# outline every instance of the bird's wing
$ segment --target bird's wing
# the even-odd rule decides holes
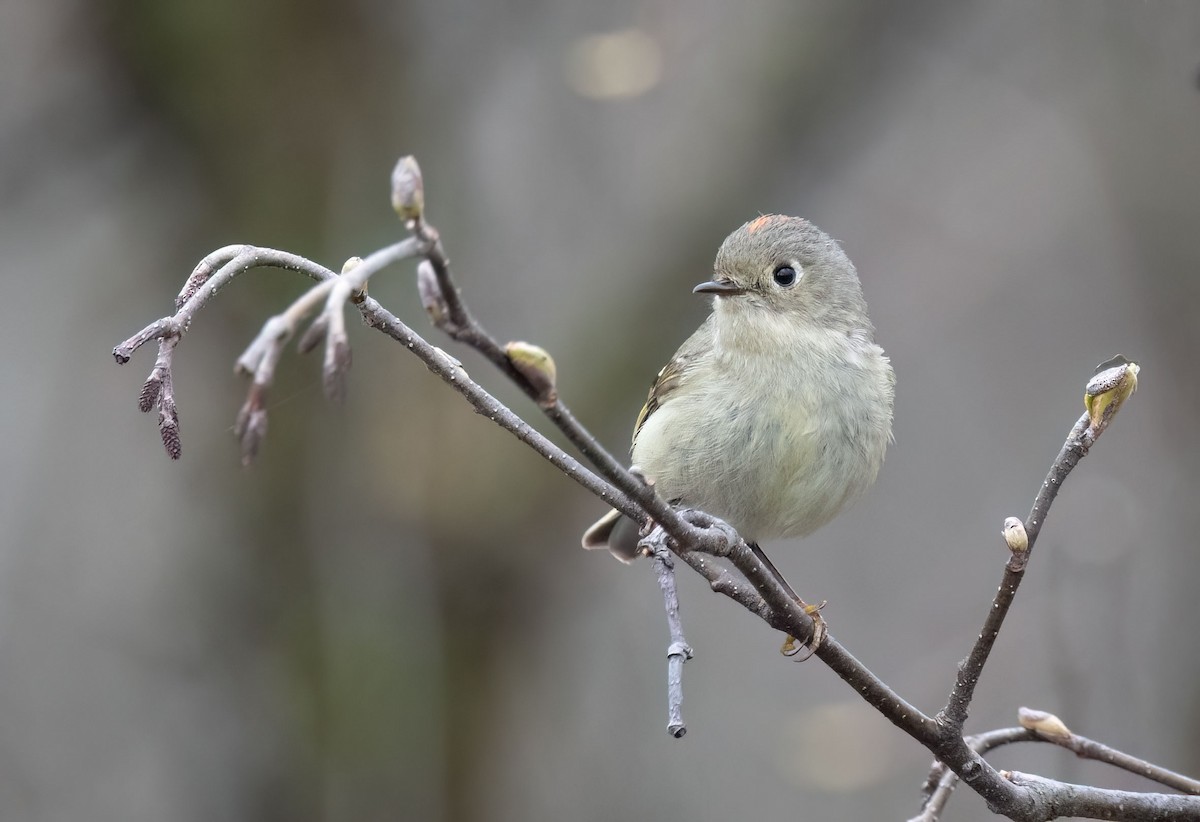
[[[648,398],[637,418],[632,441],[636,443],[637,436],[644,424],[655,411],[664,404],[671,394],[685,384],[692,370],[699,359],[711,351],[713,332],[711,315],[696,333],[689,337],[681,346],[669,362],[659,372],[649,392]]]

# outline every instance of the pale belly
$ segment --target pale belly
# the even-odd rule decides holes
[[[750,403],[739,393],[726,390],[714,394],[699,388],[671,398],[646,421],[633,451],[633,462],[654,480],[662,497],[688,507],[699,508],[728,521],[749,541],[806,535],[833,518],[847,502],[865,490],[876,477],[888,435],[873,419],[855,419],[850,409],[863,407],[844,396],[821,398],[806,396],[775,397],[769,402]],[[735,398],[721,403],[718,397]]]

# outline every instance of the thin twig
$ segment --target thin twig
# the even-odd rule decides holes
[[[1028,742],[1050,743],[1070,751],[1079,757],[1104,763],[1155,782],[1169,788],[1191,795],[1200,795],[1200,781],[1116,749],[1076,733],[1068,731],[1064,734],[1045,734],[1031,728],[1014,727],[994,730],[968,737],[967,742],[981,754],[1008,744]]]
[[[1064,734],[1046,734],[1027,727],[1012,727],[992,730],[965,738],[966,745],[981,756],[1000,747],[1016,743],[1049,743],[1065,748],[1080,757],[1105,763],[1190,795],[1200,795],[1200,781],[1188,777],[1069,731]],[[935,761],[927,778],[923,792],[925,797],[920,813],[909,822],[937,822],[959,778],[941,762]],[[1193,813],[1200,812],[1200,804],[1193,803],[1189,806]],[[1122,818],[1155,818],[1134,816]],[[1100,818],[1115,818],[1109,815]]]
[[[615,460],[575,418],[561,400],[557,400],[544,412],[606,479],[639,504],[675,542],[673,547],[680,552],[698,552],[730,557],[748,580],[766,594],[772,624],[801,639],[813,636],[814,622],[732,530],[712,517],[701,523],[701,531],[662,500],[649,486]],[[435,324],[456,340],[474,347],[537,402],[540,392],[513,365],[504,349],[472,315],[452,277],[439,233],[421,217],[409,224],[415,236],[428,243],[426,258],[435,273],[440,294],[439,311],[429,313]],[[902,699],[835,642],[829,651],[834,671],[850,680],[862,694],[902,727],[930,727],[933,721]],[[714,589],[744,603],[753,611],[762,615],[758,603],[746,597],[746,590],[729,580],[727,573],[719,582],[709,577]],[[687,559],[694,567],[703,561]]]
[[[711,563],[693,563],[693,554],[676,548],[676,552],[706,577],[713,589],[739,602],[777,629],[804,641],[813,636],[813,620],[730,526],[717,518],[702,511],[688,510],[681,514],[689,524],[701,526],[700,540],[687,548],[729,559],[755,589],[752,593],[715,569]],[[938,731],[935,721],[899,695],[832,637],[826,634],[815,652],[835,673],[855,689],[857,693],[895,724],[919,740],[934,738]]]
[[[936,822],[959,781],[958,775],[949,769],[944,762],[935,759],[922,789],[923,801],[920,813],[909,822]],[[997,747],[1017,741],[1037,741],[1036,735],[1023,728],[1006,728],[964,738],[964,743],[975,753],[982,755]]]
[[[768,579],[774,608],[783,612],[780,618],[790,623],[793,636],[819,640],[816,621],[780,585],[778,580],[728,526],[714,534],[717,521],[701,523],[702,532],[681,517],[655,490],[614,458],[576,418],[555,391],[552,401],[546,401],[543,388],[532,383],[512,362],[507,351],[472,314],[454,280],[439,231],[426,220],[423,178],[415,158],[401,157],[392,173],[392,202],[414,237],[425,243],[425,258],[431,272],[418,271],[418,284],[422,302],[435,326],[483,355],[542,408],[543,412],[607,481],[642,506],[645,514],[658,523],[673,540],[672,551],[696,551],[729,557],[756,587]],[[741,588],[723,582],[714,588],[741,598]],[[874,678],[864,667],[856,675]]]
[[[958,775],[943,766],[939,769],[935,767],[931,773],[931,779],[936,773],[936,778],[931,783],[927,781],[928,791],[920,813],[912,818],[907,822],[937,822],[959,781]]]
[[[981,631],[967,658],[959,665],[955,683],[945,707],[937,714],[938,731],[932,744],[925,743],[939,760],[971,785],[993,808],[1011,815],[1029,812],[1029,797],[1014,793],[1009,781],[982,759],[981,753],[963,739],[962,730],[975,689],[1019,586],[1041,527],[1062,484],[1103,431],[1105,426],[1097,426],[1089,414],[1085,413],[1072,428],[1036,497],[1023,534],[1006,533],[1010,554],[1001,582]],[[1132,378],[1136,386],[1136,366],[1131,366]],[[938,792],[934,788],[943,803],[948,791]],[[1115,403],[1113,413],[1123,400],[1127,393]],[[1111,420],[1111,413],[1104,417],[1105,424]]]
[[[670,642],[667,653],[668,663],[667,688],[668,698],[668,732],[675,738],[682,738],[688,731],[682,717],[682,677],[684,664],[693,657],[693,651],[687,642],[683,632],[672,554],[665,544],[665,535],[659,528],[656,532],[641,543],[650,549],[650,560],[658,579],[663,596],[670,637]]]
[[[429,343],[370,297],[366,297],[358,307],[368,325],[384,333],[403,345],[422,361],[429,369],[466,398],[475,410],[515,436],[573,480],[615,508],[634,518],[641,515],[642,510],[637,503],[589,470],[531,426],[468,376],[463,368],[439,349]]]
[[[305,258],[287,252],[247,245],[229,245],[209,254],[195,267],[176,300],[177,313],[157,320],[113,349],[113,356],[120,365],[128,362],[135,351],[151,340],[159,340],[157,361],[139,396],[139,408],[145,412],[158,407],[160,433],[168,454],[175,460],[181,455],[178,415],[174,401],[171,365],[173,352],[198,313],[223,287],[245,272],[258,267],[278,268],[300,272],[319,282],[282,313],[267,320],[259,334],[237,361],[237,371],[255,377],[235,424],[235,431],[241,442],[244,463],[252,460],[267,431],[266,398],[284,342],[293,334],[297,323],[325,296],[341,286],[356,294],[371,275],[396,261],[426,251],[420,239],[410,238],[375,252],[359,263],[352,276],[338,274]]]
[[[1065,740],[1053,739],[1046,740],[1072,751],[1079,757],[1106,763],[1146,778],[1170,788],[1192,795],[1200,795],[1200,781],[1133,756],[1077,734],[1072,734],[1071,738]]]
[[[1072,428],[1035,499],[1030,515],[1025,524],[1027,543],[1023,551],[1012,553],[1005,567],[1000,585],[989,609],[983,626],[968,656],[959,666],[955,683],[945,707],[938,715],[938,719],[960,732],[968,715],[968,710],[977,684],[1015,596],[1045,518],[1063,483],[1094,442],[1085,436],[1088,432],[1089,416],[1085,413]]]
[[[408,224],[413,235],[427,244],[426,258],[434,273],[439,301],[439,311],[430,311],[430,318],[437,327],[456,341],[469,346],[485,357],[529,397],[538,403],[543,412],[602,476],[628,496],[638,501],[655,521],[663,524],[674,537],[679,538],[685,534],[685,529],[672,508],[647,485],[632,474],[582,425],[563,401],[557,398],[551,403],[543,404],[540,389],[513,365],[505,349],[471,313],[452,275],[449,261],[437,230],[421,216]]]
[[[936,716],[937,729],[931,738],[922,740],[934,755],[982,796],[994,810],[1017,817],[1030,811],[1034,803],[1034,796],[1020,792],[963,739],[962,730],[977,683],[1019,586],[1028,558],[1046,515],[1063,482],[1094,441],[1088,438],[1088,418],[1085,414],[1071,430],[1035,500],[1029,520],[1025,525],[1027,540],[1020,562],[1013,551],[1005,568],[1002,582],[985,619],[984,625],[969,655],[959,666],[955,683],[946,705]]]
[[[1165,822],[1183,822],[1200,819],[1200,806],[1195,797],[1170,794],[1120,791],[1079,785],[1005,770],[1001,776],[1035,800],[1019,813],[1009,809],[990,806],[993,811],[1007,815],[1011,818],[1036,822],[1064,817],[1133,820],[1139,822],[1158,820]],[[909,822],[938,822],[960,778],[950,770],[943,770],[919,815],[911,818]],[[1019,732],[1025,729],[1005,729]]]
[[[238,244],[217,250],[200,262],[180,291],[176,314],[156,321],[114,349],[117,362],[127,362],[135,350],[153,339],[159,342],[158,358],[138,398],[141,410],[159,409],[160,430],[169,454],[179,457],[178,418],[173,395],[172,354],[199,309],[228,282],[251,267],[270,266],[300,271],[319,283],[268,323],[239,360],[239,368],[255,377],[238,427],[260,440],[266,424],[263,400],[285,341],[295,334],[297,322],[323,301],[324,308],[300,342],[304,351],[325,339],[327,393],[340,396],[351,357],[342,314],[347,300],[354,303],[368,324],[400,342],[468,400],[477,412],[492,419],[588,490],[636,521],[654,520],[663,535],[654,555],[671,629],[668,704],[671,730],[682,736],[680,671],[689,652],[680,627],[670,550],[704,576],[712,587],[790,636],[816,638],[819,624],[731,527],[701,512],[678,512],[610,455],[557,398],[552,371],[521,371],[504,348],[474,319],[453,280],[439,233],[423,219],[423,183],[414,159],[404,158],[393,176],[393,203],[413,234],[406,240],[376,252],[340,275],[296,255]],[[1085,394],[1088,412],[1071,432],[1024,524],[1027,539],[1006,525],[1006,538],[1012,551],[1001,586],[978,639],[959,671],[945,708],[932,719],[890,689],[832,637],[826,635],[815,651],[835,673],[893,722],[932,751],[939,760],[926,783],[924,819],[936,818],[958,779],[965,781],[997,812],[1018,820],[1041,820],[1068,813],[1129,819],[1200,817],[1200,801],[1187,797],[1105,791],[995,770],[982,757],[992,746],[1031,738],[1032,731],[1006,729],[964,739],[962,732],[974,690],[1022,577],[1031,550],[1059,487],[1136,387],[1137,366],[1118,357],[1089,383]],[[599,471],[599,476],[565,453],[467,376],[460,363],[423,339],[364,293],[370,276],[395,260],[416,256],[426,258],[417,271],[421,298],[437,327],[481,353],[542,407],[549,418]],[[1092,756],[1187,791],[1194,781],[1070,734],[1079,755]],[[718,560],[725,557],[746,580],[739,579]]]
[[[475,409],[506,429],[592,492],[627,515],[640,520],[647,512],[659,524],[691,565],[705,568],[714,589],[742,603],[779,629],[802,639],[812,635],[813,622],[731,528],[714,518],[693,517],[695,524],[685,519],[619,464],[615,476],[625,478],[637,495],[632,497],[584,468],[467,376],[461,366],[398,320],[373,299],[365,296],[357,305],[366,322],[406,346],[435,373],[467,398]],[[322,283],[339,277],[331,271],[292,254],[247,246],[233,246],[207,257],[200,268],[216,270],[202,278],[175,316],[157,322],[113,351],[120,361],[127,360],[139,344],[157,337],[179,340],[196,311],[232,278],[253,267],[265,265],[298,270]],[[833,670],[895,723],[917,737],[929,737],[931,720],[896,694],[830,637],[820,653]],[[368,257],[352,273],[358,283],[388,263],[414,252],[410,239]],[[697,559],[702,554],[728,557],[757,591],[735,583],[730,575],[713,573],[713,565]],[[324,317],[339,305],[339,299],[353,289],[350,282],[317,286],[321,292],[330,289]],[[296,303],[310,304],[316,297],[304,294]],[[429,236],[416,238],[428,242]]]
[[[421,241],[428,270],[418,270],[418,289],[422,302],[435,326],[456,340],[473,348],[487,359],[542,408],[545,414],[602,476],[627,496],[639,502],[644,510],[682,545],[693,541],[696,535],[655,491],[621,465],[575,417],[557,395],[547,396],[544,387],[535,384],[512,362],[507,351],[471,313],[452,275],[449,260],[437,229],[426,220],[423,176],[415,157],[405,156],[398,159],[391,176],[391,201],[394,208],[416,240]]]
[[[511,362],[504,348],[471,313],[452,275],[450,264],[438,231],[421,216],[408,224],[414,236],[426,243],[428,248],[425,258],[431,265],[445,310],[440,316],[430,316],[435,325],[453,339],[474,349],[486,358],[532,399],[538,401],[540,392]],[[626,470],[575,417],[564,403],[557,401],[543,410],[546,415],[608,480],[617,484],[619,475],[627,474]],[[628,486],[621,490],[637,498],[644,484],[631,477]]]

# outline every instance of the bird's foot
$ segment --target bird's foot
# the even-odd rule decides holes
[[[796,602],[813,621],[813,630],[811,640],[804,645],[791,635],[787,635],[780,651],[784,656],[793,658],[797,662],[802,662],[812,657],[821,645],[828,633],[827,625],[820,614],[820,610],[828,603],[824,600],[815,605],[808,604],[797,597]],[[803,652],[803,656],[796,656]]]

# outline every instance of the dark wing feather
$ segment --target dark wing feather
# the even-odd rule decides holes
[[[635,426],[633,437],[634,442],[646,421],[688,377],[693,367],[700,358],[711,350],[712,332],[712,317],[710,316],[700,328],[684,342],[669,362],[659,372],[651,388],[646,402],[638,416]]]

